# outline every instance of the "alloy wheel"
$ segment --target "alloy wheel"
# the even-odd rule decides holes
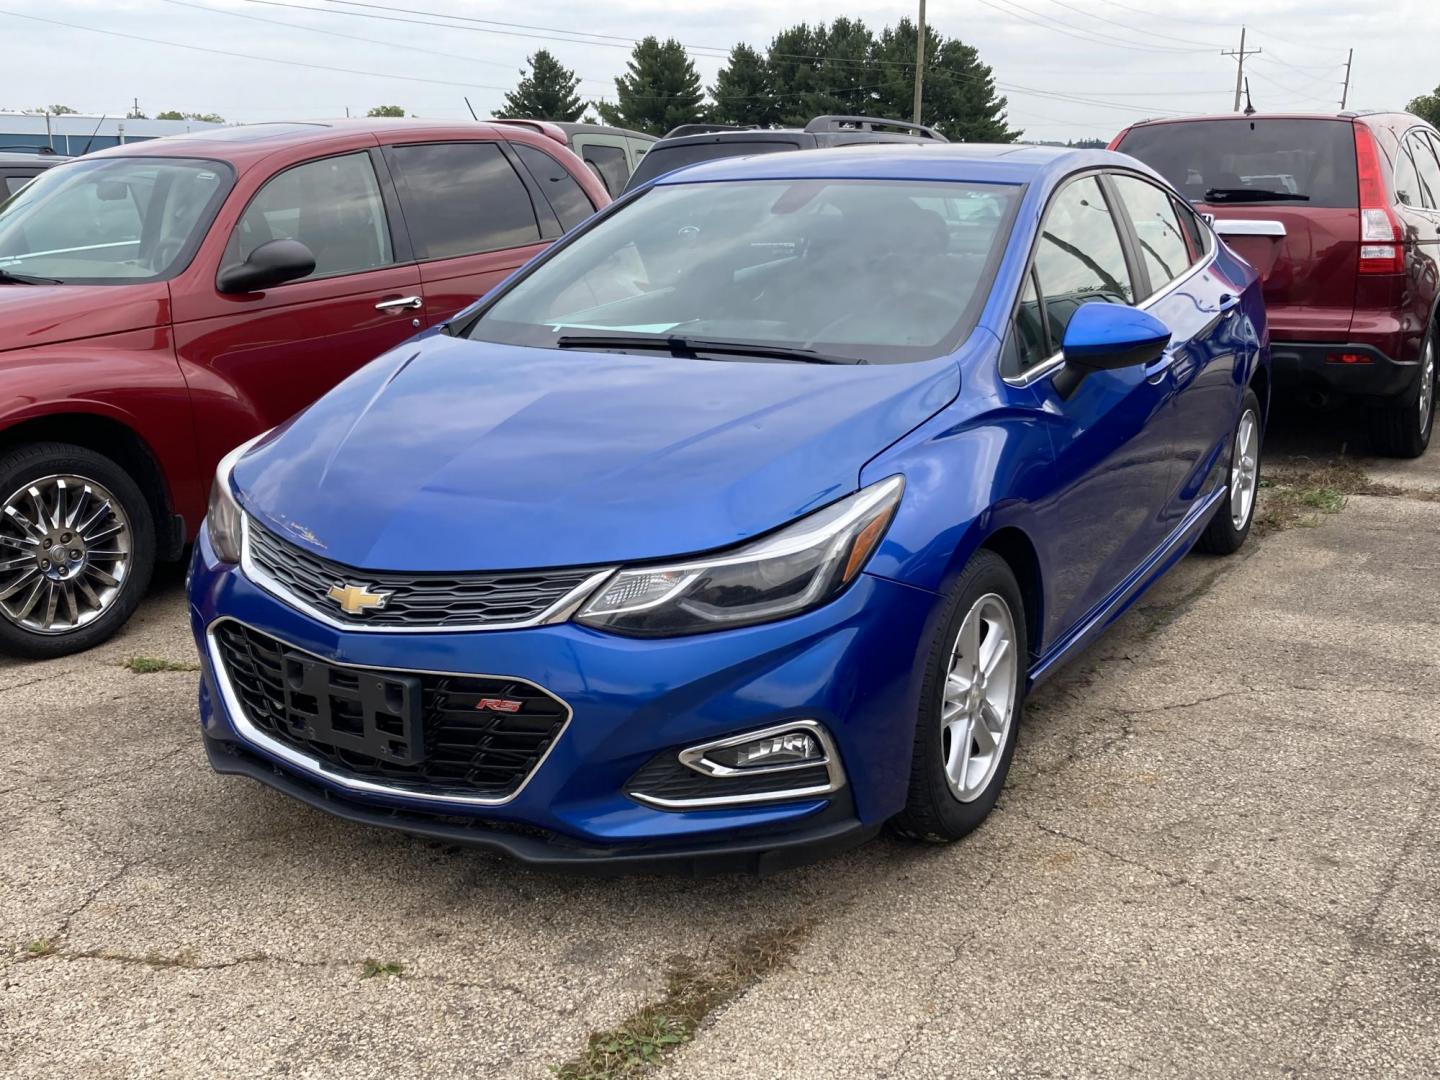
[[[42,635],[61,635],[88,625],[111,608],[121,591],[132,561],[132,527],[118,499],[100,483],[79,475],[51,475],[28,483],[10,495],[0,508],[0,616],[25,630]]]
[[[1258,485],[1259,439],[1259,419],[1253,410],[1247,409],[1242,416],[1238,426],[1233,450],[1230,479],[1230,508],[1232,525],[1238,531],[1244,529],[1250,518]]]
[[[1014,618],[1006,601],[992,592],[978,599],[963,620],[952,649],[943,694],[941,721],[941,750],[944,770],[951,793],[961,802],[973,802],[986,790],[1002,759],[1009,738],[1016,705],[1016,632]]]
[[[1435,349],[1433,338],[1427,339],[1423,359],[1423,366],[1418,404],[1420,419],[1420,431],[1422,438],[1427,434],[1433,419],[1436,383]]]

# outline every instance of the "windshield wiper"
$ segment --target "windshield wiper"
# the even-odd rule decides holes
[[[30,275],[16,274],[0,267],[0,283],[23,284],[33,285],[42,284],[64,284],[60,279]]]
[[[1278,190],[1253,188],[1212,188],[1205,191],[1204,195],[1205,201],[1233,201],[1237,202],[1248,201],[1310,201],[1310,195]]]
[[[864,359],[831,355],[808,348],[699,338],[685,335],[614,335],[560,335],[556,341],[557,348],[594,349],[616,348],[668,351],[672,356],[696,359],[699,353],[707,353],[780,359],[806,363],[856,365],[867,363]]]

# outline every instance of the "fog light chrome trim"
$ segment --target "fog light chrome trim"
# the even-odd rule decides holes
[[[719,780],[787,772],[825,766],[827,783],[776,791],[698,798],[668,799],[633,791],[626,792],[633,799],[665,810],[707,809],[829,795],[841,789],[847,782],[835,745],[827,730],[817,720],[801,719],[689,747],[679,752],[679,761],[692,770]],[[821,759],[780,765],[734,768],[709,760],[706,755],[710,752],[796,731],[804,731],[816,739],[824,753]]]

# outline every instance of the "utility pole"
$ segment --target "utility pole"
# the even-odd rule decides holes
[[[1261,53],[1264,49],[1245,50],[1246,30],[1242,25],[1239,50],[1223,50],[1220,55],[1237,57],[1237,75],[1235,89],[1233,111],[1239,112],[1241,108],[1241,97],[1243,85],[1243,70],[1246,57]]]
[[[1350,82],[1351,68],[1353,60],[1353,47],[1349,49],[1347,57],[1345,77],[1340,104],[1341,111],[1346,109],[1348,98],[1348,91]]]
[[[919,0],[916,55],[916,69],[913,106],[913,123],[920,124],[922,116],[923,84],[925,60],[926,21],[925,13],[926,0]]]

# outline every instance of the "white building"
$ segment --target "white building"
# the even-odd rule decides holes
[[[216,124],[190,120],[159,120],[72,114],[12,113],[0,112],[0,151],[49,148],[59,155],[75,155],[112,146],[220,126]]]

